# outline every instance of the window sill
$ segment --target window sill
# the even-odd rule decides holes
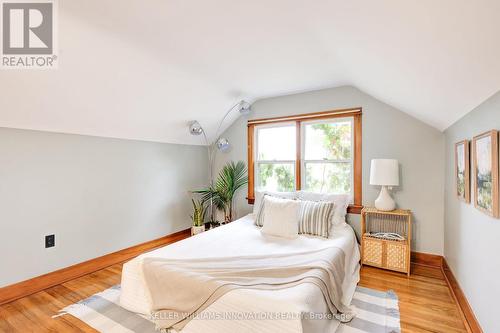
[[[363,207],[362,205],[358,205],[352,204],[348,206],[347,213],[350,214],[361,214]]]

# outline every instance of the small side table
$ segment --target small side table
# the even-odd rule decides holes
[[[361,230],[362,234],[361,241],[361,250],[362,264],[405,273],[410,276],[411,234],[411,210],[398,209],[393,211],[380,211],[375,208],[365,207],[361,213]],[[373,235],[380,232],[387,233],[395,233],[403,237],[403,240],[398,240],[376,237]]]

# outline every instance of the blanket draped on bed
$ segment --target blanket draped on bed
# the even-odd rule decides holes
[[[344,280],[345,253],[340,249],[333,247],[293,254],[226,257],[195,259],[184,259],[180,260],[157,258],[145,258],[143,264],[144,275],[151,299],[154,319],[158,329],[166,329],[173,328],[179,331],[196,315],[201,312],[222,296],[232,290],[240,288],[251,289],[265,289],[270,290],[287,288],[304,283],[312,283],[320,289],[332,314],[343,313],[349,313],[350,309],[340,301],[342,297],[342,284]]]

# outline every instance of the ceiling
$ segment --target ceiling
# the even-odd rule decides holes
[[[407,1],[339,0],[258,0],[254,1],[228,0],[195,1],[189,0],[88,0],[84,1],[59,1],[59,68],[55,70],[9,70],[0,72],[0,126],[153,141],[202,145],[201,138],[188,135],[187,123],[197,118],[212,139],[218,123],[229,107],[241,98],[253,101],[260,98],[344,85],[351,85],[441,130],[448,126],[500,89],[500,45],[498,41],[500,1],[439,0]],[[224,127],[234,120],[235,114]]]

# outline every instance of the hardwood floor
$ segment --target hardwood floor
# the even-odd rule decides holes
[[[387,271],[365,266],[362,268],[360,285],[379,290],[386,290],[391,289],[395,291],[399,299],[402,332],[406,333],[429,332],[467,332],[456,304],[447,285],[441,270],[439,268],[420,265],[412,265],[412,274],[409,279],[403,274]]]
[[[390,289],[394,290],[399,297],[400,305],[402,333],[431,332],[466,332],[460,314],[447,286],[440,269],[426,266],[414,265],[411,277],[407,278],[405,274],[395,273],[369,267],[362,267],[360,285],[371,288],[384,291]],[[51,318],[62,308],[119,283],[122,264],[117,264],[107,268],[48,289],[4,305],[0,306],[0,332],[97,332],[79,320],[69,315]]]

